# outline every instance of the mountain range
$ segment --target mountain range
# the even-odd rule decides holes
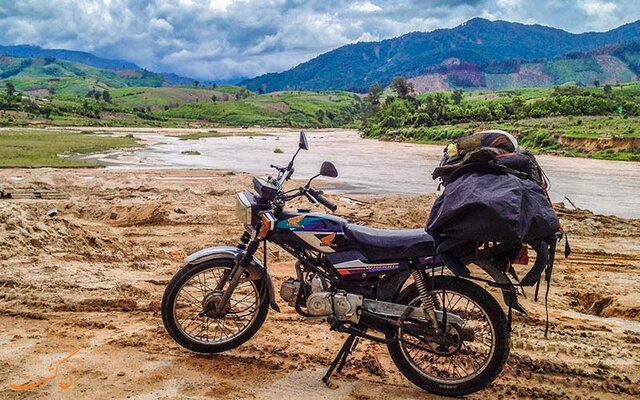
[[[413,33],[377,42],[362,42],[344,46],[318,56],[287,71],[267,74],[242,81],[240,85],[254,91],[269,92],[284,90],[317,90],[338,89],[365,92],[374,81],[386,87],[396,75],[406,76],[419,92],[448,90],[458,88],[496,90],[526,87],[543,87],[567,83],[586,85],[635,81],[640,77],[640,20],[609,31],[575,34],[551,27],[475,18],[455,28]],[[93,87],[99,88],[137,86],[193,86],[196,80],[171,73],[153,73],[129,61],[102,58],[87,52],[58,49],[44,49],[37,46],[17,45],[13,46],[0,46],[0,80],[12,79],[19,90],[41,93],[82,93]]]
[[[640,39],[640,20],[606,32],[570,33],[559,29],[538,25],[529,25],[504,21],[491,21],[480,18],[474,18],[459,26],[449,29],[440,29],[429,32],[413,32],[396,38],[375,42],[361,42],[344,46],[323,54],[284,72],[267,74],[243,81],[239,83],[249,89],[268,92],[291,89],[317,90],[338,89],[365,91],[374,82],[384,85],[388,85],[394,76],[418,77],[432,74],[435,68],[442,67],[448,71],[455,66],[468,70],[474,68],[484,74],[483,68],[510,60],[512,64],[524,61],[551,59],[571,53],[590,52],[598,48]],[[446,81],[446,87],[457,87],[455,77],[453,82]],[[558,83],[552,70],[550,84]],[[435,87],[443,86],[436,82]]]

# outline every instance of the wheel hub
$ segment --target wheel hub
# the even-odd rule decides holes
[[[429,342],[429,346],[433,353],[443,356],[451,356],[459,351],[463,342],[463,337],[461,333],[461,329],[455,324],[447,324],[445,331],[440,333],[436,339],[436,340]]]
[[[221,301],[223,295],[223,291],[212,291],[204,296],[202,303],[202,312],[199,314],[202,316],[206,316],[212,318],[221,318],[225,316],[228,311],[227,307],[220,312],[217,311],[219,305]]]

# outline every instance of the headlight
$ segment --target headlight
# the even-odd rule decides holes
[[[236,207],[235,212],[237,217],[243,225],[252,225],[252,204],[247,195],[247,191],[241,192],[236,195]]]

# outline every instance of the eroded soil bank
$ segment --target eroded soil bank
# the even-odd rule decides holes
[[[164,332],[158,307],[164,287],[187,253],[213,244],[235,244],[242,230],[233,215],[233,195],[251,184],[249,175],[197,170],[43,170],[0,170],[0,187],[49,189],[65,193],[69,198],[51,200],[41,199],[0,200],[0,398],[21,399],[58,398],[252,398],[359,399],[432,398],[406,381],[392,364],[384,346],[362,342],[343,372],[334,378],[334,388],[325,388],[320,379],[344,338],[329,331],[327,325],[303,321],[292,309],[281,303],[282,313],[271,312],[262,330],[245,346],[210,358],[193,354],[178,347]],[[551,326],[550,338],[544,339],[544,304],[533,303],[531,289],[523,302],[532,312],[528,318],[516,316],[509,364],[494,385],[470,398],[480,399],[509,398],[581,399],[586,398],[638,398],[640,391],[640,221],[598,216],[586,211],[560,211],[575,253],[567,261],[559,255],[549,299]],[[380,227],[411,228],[422,227],[435,195],[370,197],[356,196],[362,203],[334,194],[339,207],[337,214],[358,222]],[[271,268],[276,287],[293,272],[292,263],[277,248],[270,248]],[[24,384],[42,379],[39,386],[26,391]],[[55,218],[45,215],[53,207],[59,211]]]

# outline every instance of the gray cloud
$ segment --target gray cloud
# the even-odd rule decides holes
[[[634,0],[552,0],[540,1],[518,0],[336,0],[316,1],[292,0],[173,0],[22,0],[18,1],[0,1],[0,22],[4,32],[0,37],[0,44],[34,44],[50,48],[64,48],[88,51],[104,57],[123,58],[155,71],[169,71],[202,79],[227,79],[283,70],[344,44],[367,40],[381,40],[413,31],[424,31],[455,26],[475,16],[548,25],[574,32],[607,30],[640,18],[640,9]]]

